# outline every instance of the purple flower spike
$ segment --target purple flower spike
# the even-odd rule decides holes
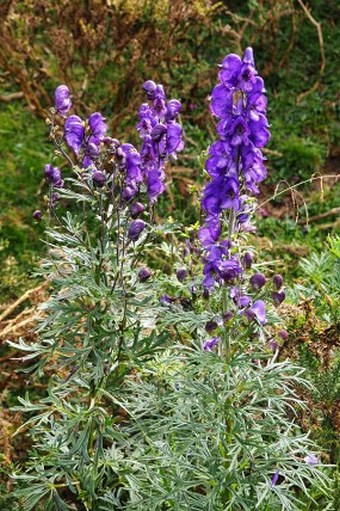
[[[144,267],[145,268],[141,268],[138,273],[138,278],[140,282],[146,282],[151,276],[151,272],[148,268]]]
[[[64,127],[65,131],[65,138],[67,143],[72,150],[78,155],[80,152],[83,142],[85,133],[85,129],[82,121],[80,117],[76,115],[72,115],[66,119]]]
[[[273,300],[276,305],[280,305],[285,299],[286,295],[284,291],[280,291],[282,292],[273,292],[271,295]]]
[[[271,486],[274,487],[277,483],[280,475],[279,470],[276,470],[276,471],[273,475],[271,479]]]
[[[304,458],[305,463],[315,466],[316,465],[319,463],[318,457],[314,454],[310,454],[305,457]]]
[[[132,221],[129,227],[128,234],[128,238],[132,241],[137,241],[141,233],[145,228],[147,224],[142,220],[138,219],[133,221]]]
[[[205,341],[203,345],[203,350],[208,351],[212,351],[213,347],[217,345],[220,340],[217,336],[215,336]]]
[[[66,115],[71,108],[72,107],[72,103],[70,97],[70,93],[68,87],[65,85],[61,85],[56,88],[55,93],[55,108],[56,112],[62,116],[66,116]]]
[[[257,291],[258,290],[262,288],[265,285],[266,281],[266,277],[261,273],[255,273],[250,279],[250,284],[252,285],[253,289]]]

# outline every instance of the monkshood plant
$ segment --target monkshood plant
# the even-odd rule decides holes
[[[174,347],[163,351],[145,364],[139,373],[129,377],[126,396],[121,398],[132,419],[125,428],[136,444],[136,449],[121,463],[125,468],[125,484],[108,492],[103,499],[103,509],[158,510],[264,511],[332,509],[327,476],[316,446],[294,423],[296,412],[304,405],[297,391],[309,385],[302,376],[303,370],[288,361],[277,362],[279,344],[288,338],[280,312],[280,306],[285,298],[282,277],[260,261],[251,245],[256,204],[253,194],[258,193],[258,185],[266,176],[262,149],[269,140],[264,83],[256,71],[251,48],[247,48],[242,59],[233,54],[227,56],[220,66],[219,81],[211,93],[211,111],[219,120],[217,127],[218,140],[210,146],[205,168],[210,178],[204,188],[201,201],[206,220],[198,232],[199,245],[196,241],[187,242],[183,256],[178,258],[176,277],[164,280],[167,291],[161,298],[164,312],[157,322],[166,330],[173,329],[178,341]]]
[[[142,365],[167,341],[167,332],[157,332],[152,326],[158,305],[157,294],[152,285],[152,274],[146,263],[145,255],[158,228],[153,225],[153,209],[158,196],[165,190],[165,164],[183,148],[182,129],[177,119],[182,104],[176,99],[167,100],[162,86],[148,80],[144,86],[148,101],[140,106],[138,128],[141,140],[140,149],[107,136],[108,125],[100,112],[92,113],[86,121],[71,112],[72,104],[68,86],[62,85],[55,90],[55,104],[47,121],[50,127],[50,137],[55,146],[55,160],[45,166],[44,175],[49,187],[46,211],[37,210],[32,214],[37,221],[46,220],[48,255],[40,271],[51,281],[52,293],[48,301],[41,306],[43,316],[37,329],[38,341],[30,345],[22,341],[11,345],[26,352],[23,361],[34,361],[27,370],[49,377],[47,393],[39,402],[32,402],[29,396],[21,399],[17,409],[30,414],[24,428],[28,427],[33,447],[24,474],[14,474],[18,487],[16,493],[25,510],[99,509],[98,499],[106,490],[120,484],[119,460],[128,454],[131,439],[125,438],[124,427],[126,412],[120,407],[117,395],[126,374]],[[64,161],[66,168],[62,170],[56,163]]]

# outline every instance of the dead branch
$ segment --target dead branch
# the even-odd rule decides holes
[[[0,316],[0,322],[2,321],[8,316],[22,303],[32,295],[38,292],[43,290],[47,287],[48,283],[47,282],[43,282],[43,283],[36,287],[27,291],[6,309],[5,310]]]
[[[320,214],[309,217],[308,221],[311,222],[320,220],[327,217],[340,214],[340,207],[335,207],[328,211]],[[302,224],[306,223],[306,219],[301,219],[296,223],[301,224]]]
[[[326,63],[324,45],[322,28],[321,23],[316,21],[314,17],[312,16],[311,11],[302,1],[303,0],[298,0],[299,5],[300,5],[309,21],[315,26],[317,31],[319,42],[321,62],[320,65],[319,77],[317,80],[309,90],[303,92],[298,96],[297,101],[298,104],[309,94],[317,89],[320,83],[320,79],[324,72],[325,67]]]

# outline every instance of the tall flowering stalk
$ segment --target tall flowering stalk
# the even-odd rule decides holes
[[[151,326],[158,307],[153,276],[147,265],[145,245],[151,246],[154,231],[151,207],[165,188],[165,164],[183,148],[181,125],[176,121],[182,104],[176,100],[167,101],[163,87],[147,80],[144,86],[149,101],[140,106],[138,128],[141,138],[140,149],[110,137],[107,123],[101,112],[92,112],[85,121],[72,111],[71,95],[67,86],[61,85],[55,90],[55,103],[48,121],[51,139],[56,147],[54,160],[45,166],[44,175],[48,186],[47,211],[36,211],[32,214],[38,222],[46,218],[49,253],[40,270],[52,284],[51,297],[42,305],[43,317],[37,330],[38,341],[30,345],[22,341],[14,346],[26,352],[24,359],[35,359],[34,369],[43,374],[53,368],[45,398],[33,404],[28,397],[20,399],[20,411],[36,413],[28,421],[33,447],[24,475],[14,475],[19,485],[17,492],[25,510],[68,510],[74,509],[99,510],[101,497],[108,488],[122,488],[121,471],[116,462],[124,458],[131,447],[121,426],[124,422],[123,410],[120,406],[118,391],[128,374],[148,359],[166,342],[167,336]]]
[[[253,196],[259,192],[258,186],[266,176],[262,149],[269,140],[263,80],[257,75],[251,48],[247,48],[242,60],[235,54],[227,55],[220,66],[219,81],[211,93],[211,111],[218,118],[217,131],[219,139],[211,145],[205,167],[209,175],[209,181],[204,187],[201,204],[205,215],[204,225],[199,229],[198,237],[203,250],[196,246],[195,240],[186,245],[184,252],[177,254],[177,273],[167,284],[170,295],[162,295],[160,299],[164,313],[157,319],[164,330],[173,329],[178,343],[141,369],[137,377],[132,378],[123,402],[126,409],[133,410],[134,421],[128,427],[138,446],[137,458],[143,468],[136,470],[134,480],[125,482],[132,498],[125,508],[132,510],[154,509],[235,511],[288,509],[298,511],[310,505],[320,510],[327,500],[327,477],[316,453],[317,448],[306,434],[302,434],[294,420],[297,413],[304,405],[296,390],[309,384],[301,376],[302,370],[288,361],[277,362],[280,343],[288,337],[278,308],[285,298],[282,277],[272,271],[268,276],[261,272],[262,264],[251,244],[250,234],[255,231],[253,216],[256,202]],[[109,503],[119,501],[119,495],[113,489],[105,495],[106,511],[110,510]],[[134,458],[126,461],[127,472],[135,466]],[[321,508],[314,499],[315,493],[321,498]]]

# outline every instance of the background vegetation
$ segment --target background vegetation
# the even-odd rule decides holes
[[[137,109],[142,100],[141,85],[146,78],[161,82],[172,97],[178,97],[183,101],[182,119],[186,136],[186,150],[169,178],[171,188],[158,209],[160,215],[174,217],[187,222],[196,222],[204,152],[214,137],[213,119],[208,113],[208,96],[216,79],[216,66],[227,52],[239,52],[247,45],[253,45],[258,70],[265,79],[268,93],[272,139],[267,151],[269,178],[259,198],[259,248],[276,259],[277,269],[284,274],[291,287],[287,316],[290,339],[282,349],[282,357],[293,354],[307,369],[310,379],[318,384],[318,394],[305,396],[311,402],[310,415],[300,418],[303,429],[311,428],[324,451],[325,460],[336,462],[339,455],[339,359],[336,351],[339,340],[339,241],[337,237],[340,188],[336,178],[340,164],[339,107],[337,101],[340,30],[336,23],[340,16],[340,8],[336,0],[312,0],[308,4],[299,0],[197,1],[133,0],[26,0],[5,0],[0,7],[0,176],[0,317],[5,333],[16,315],[31,309],[42,298],[40,288],[3,318],[3,314],[11,303],[29,289],[40,284],[32,275],[39,259],[44,253],[41,226],[32,220],[32,210],[44,207],[45,185],[42,178],[43,165],[48,162],[52,150],[44,121],[56,86],[63,82],[71,88],[76,107],[85,114],[98,109],[107,116],[114,136],[134,140]],[[3,494],[8,493],[10,486],[7,477],[13,463],[25,452],[9,436],[21,422],[9,409],[25,386],[25,377],[14,373],[17,364],[9,359],[14,355],[2,343],[0,352],[3,369],[0,381],[3,407],[0,429],[0,444],[3,448]],[[290,185],[290,192],[277,195]],[[31,333],[24,327],[25,336]]]

